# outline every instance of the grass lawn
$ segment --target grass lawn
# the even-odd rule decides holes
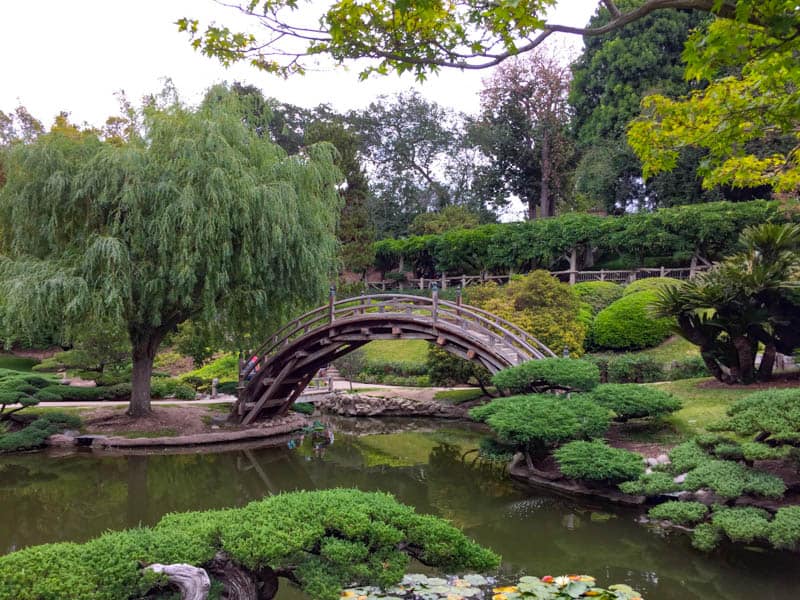
[[[736,400],[756,391],[739,388],[726,389],[722,388],[704,388],[699,386],[705,382],[713,381],[712,377],[674,381],[655,384],[649,384],[661,390],[670,392],[682,401],[684,408],[670,416],[667,420],[681,437],[688,437],[705,431],[706,426],[718,420],[723,417],[728,406]]]
[[[478,399],[483,397],[483,391],[479,388],[464,388],[460,389],[440,391],[435,394],[434,399],[437,400],[447,402],[456,405]]]
[[[672,336],[660,345],[654,348],[642,351],[641,354],[647,355],[652,357],[660,363],[668,366],[671,362],[699,356],[699,352],[698,347],[679,336]]]
[[[427,362],[428,342],[421,340],[376,340],[369,343],[363,347],[365,357],[368,362],[377,362],[422,363]]]

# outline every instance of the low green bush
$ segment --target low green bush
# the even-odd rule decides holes
[[[410,560],[402,549],[412,549],[424,562],[448,572],[465,569],[482,571],[498,567],[500,557],[470,540],[442,518],[419,514],[385,493],[367,493],[356,490],[335,489],[286,493],[251,503],[242,508],[166,515],[157,525],[118,532],[110,532],[82,544],[64,543],[34,546],[0,557],[0,600],[35,600],[68,598],[72,600],[114,600],[143,597],[162,580],[143,570],[142,565],[186,563],[203,567],[222,551],[234,562],[252,571],[262,568],[286,569],[310,597],[320,600],[338,600],[343,587],[350,585],[374,585],[386,588],[399,583]]]
[[[669,285],[680,285],[682,282],[676,279],[667,277],[651,277],[649,278],[639,279],[625,286],[622,291],[622,296],[627,296],[644,291],[655,291]]]
[[[748,395],[733,403],[727,410],[727,417],[713,427],[718,431],[731,431],[742,436],[758,436],[760,441],[776,443],[800,443],[800,387],[791,389],[777,389],[761,391]]]
[[[0,453],[28,450],[42,447],[49,436],[65,429],[78,429],[81,425],[81,421],[77,416],[61,412],[48,412],[41,415],[19,431],[0,433]]]
[[[594,314],[605,308],[623,296],[623,287],[615,283],[606,281],[588,281],[578,283],[572,286],[572,290],[576,293],[580,300],[590,305]]]
[[[552,388],[558,388],[576,391],[588,391],[594,389],[599,383],[599,371],[596,365],[589,361],[580,359],[558,358],[548,358],[544,359],[528,361],[516,366],[505,369],[495,374],[492,378],[492,383],[499,389],[509,390],[513,394],[545,391]]]
[[[79,387],[56,384],[52,384],[37,391],[33,396],[38,400],[44,402],[58,401],[73,402],[116,400],[124,400],[130,398],[131,392],[131,383],[126,383],[109,386],[87,387]],[[188,384],[177,379],[167,378],[154,378],[151,382],[151,398],[166,398],[173,397],[186,400],[194,399],[196,394],[194,389]]]
[[[448,387],[464,384],[479,385],[485,388],[490,385],[491,375],[485,367],[475,362],[466,360],[446,351],[434,344],[430,344],[428,348],[427,361],[427,371],[431,384],[435,386]]]
[[[767,536],[768,540],[774,547],[782,549],[797,549],[800,544],[800,505],[782,507],[778,510],[768,529]]]
[[[497,399],[488,404],[471,409],[470,416],[477,420],[485,422],[493,429],[501,443],[521,449],[534,456],[544,456],[553,448],[570,440],[601,437],[607,431],[610,420],[608,411],[589,399],[578,397],[569,399],[549,394],[539,394]]]
[[[751,469],[735,462],[711,459],[700,464],[695,468],[688,472],[684,484],[686,490],[697,490],[703,488],[709,488],[723,498],[733,499],[748,493],[770,498],[780,498],[786,490],[786,484],[782,479],[768,473]]]
[[[702,521],[708,512],[708,507],[702,503],[686,501],[669,501],[653,507],[649,510],[648,515],[651,519],[660,520],[668,520],[679,525],[690,525]]]
[[[507,463],[512,460],[515,449],[513,446],[503,444],[492,438],[481,438],[479,445],[479,454],[484,459],[498,462]]]
[[[655,318],[652,313],[652,306],[657,297],[656,291],[648,290],[624,296],[598,313],[592,327],[592,343],[599,348],[615,350],[633,350],[655,347],[671,335],[675,320],[668,318]]]
[[[751,543],[757,539],[766,538],[770,528],[769,513],[763,509],[752,507],[736,507],[732,508],[722,507],[716,507],[711,518],[711,523],[726,535],[731,540],[737,542]]]
[[[670,394],[654,388],[632,384],[601,384],[590,393],[590,397],[597,403],[614,412],[616,421],[625,421],[635,418],[658,418],[681,409],[681,402]]]
[[[239,369],[238,358],[236,354],[226,354],[197,369],[181,374],[178,378],[185,381],[191,378],[198,378],[204,382],[204,386],[210,387],[211,382],[214,378],[218,379],[220,383],[225,382],[238,381]]]
[[[151,397],[156,398],[165,398],[172,397],[183,400],[194,400],[196,393],[193,387],[177,379],[167,378],[152,379],[151,386]]]
[[[644,354],[623,354],[614,357],[608,361],[608,371],[607,380],[611,383],[647,383],[665,380],[665,375],[663,367],[655,358]]]
[[[705,363],[701,357],[697,356],[695,357],[689,357],[672,362],[666,371],[666,378],[670,380],[677,380],[707,377],[711,375]]]
[[[371,360],[366,362],[360,372],[368,376],[378,376],[393,375],[401,377],[412,377],[426,375],[428,374],[428,364],[425,362],[414,362],[385,360],[379,361]]]
[[[592,441],[572,441],[555,450],[554,455],[561,471],[565,476],[573,479],[604,482],[611,484],[635,479],[644,473],[644,464],[642,456],[635,452],[608,446],[604,441],[596,440]]]
[[[362,372],[357,376],[356,380],[361,383],[388,385],[410,387],[429,387],[431,384],[429,377],[426,375],[414,376],[402,376],[389,374],[383,375],[368,375]]]
[[[709,552],[715,548],[722,539],[722,535],[718,528],[709,523],[700,523],[694,530],[692,537],[692,545],[700,551]]]
[[[656,496],[677,491],[681,488],[680,484],[675,483],[673,476],[667,473],[659,471],[653,471],[655,472],[642,474],[638,479],[631,481],[624,482],[619,485],[620,490],[625,493],[635,495]]]
[[[683,473],[696,468],[712,459],[704,449],[694,440],[689,440],[673,448],[669,454],[671,471],[675,474]]]

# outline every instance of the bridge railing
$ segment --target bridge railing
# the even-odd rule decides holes
[[[276,332],[252,354],[245,359],[240,370],[240,377],[244,379],[271,355],[294,340],[317,328],[339,320],[355,318],[369,314],[404,315],[414,315],[425,318],[434,324],[439,321],[452,325],[477,336],[486,335],[491,345],[501,341],[514,348],[524,357],[541,358],[555,354],[540,341],[512,323],[485,310],[458,302],[440,300],[435,292],[432,298],[400,294],[365,295],[336,301],[333,289],[328,305],[312,310],[289,322]]]

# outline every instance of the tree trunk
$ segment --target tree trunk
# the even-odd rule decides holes
[[[131,379],[132,387],[131,398],[127,414],[133,417],[141,417],[150,414],[151,410],[150,396],[151,390],[151,379],[154,359],[162,337],[154,334],[149,337],[132,341],[132,372]]]
[[[776,348],[774,344],[770,343],[765,346],[757,376],[758,381],[767,381],[771,379],[776,357]]]
[[[537,216],[536,209],[537,211],[537,205],[532,198],[528,202],[528,213],[527,220],[531,221],[535,220]]]
[[[748,384],[754,382],[754,373],[755,353],[750,338],[740,335],[733,337],[732,341],[736,351],[738,362],[738,379],[743,383]]]
[[[712,353],[708,351],[703,351],[701,348],[701,356],[705,364],[712,376],[716,378],[719,381],[726,383],[730,383],[729,377],[724,372]]]
[[[540,193],[540,215],[544,218],[554,216],[553,201],[550,185],[552,180],[552,162],[550,148],[550,141],[546,132],[542,140],[542,169]]]
[[[207,573],[204,569],[185,564],[173,564],[169,565],[157,564],[152,564],[145,568],[156,573],[166,575],[168,582],[179,589],[182,600],[207,600],[210,587],[210,579]]]

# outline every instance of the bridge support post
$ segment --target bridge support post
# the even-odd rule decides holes
[[[335,312],[336,290],[336,286],[330,286],[329,299],[329,321],[330,323],[334,322],[335,318]]]
[[[439,295],[438,286],[436,282],[433,282],[432,287],[432,298],[433,302],[432,317],[435,324],[438,319]]]

